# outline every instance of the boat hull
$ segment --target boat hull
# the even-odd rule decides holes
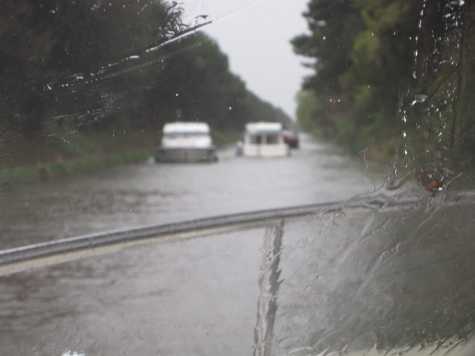
[[[212,162],[216,162],[218,159],[215,148],[166,148],[160,147],[156,152],[155,157],[155,161],[159,163],[189,163]]]
[[[286,157],[290,155],[290,151],[289,147],[285,144],[273,145],[249,145],[245,144],[242,148],[242,152],[241,152],[244,157],[250,157],[271,158]]]

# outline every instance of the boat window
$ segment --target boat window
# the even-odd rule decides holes
[[[278,144],[279,142],[279,135],[277,134],[268,134],[266,137],[266,143],[269,144]]]
[[[250,138],[250,142],[251,144],[255,144],[259,145],[262,144],[262,136],[258,135],[251,135]]]

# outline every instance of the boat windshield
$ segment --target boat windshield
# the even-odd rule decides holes
[[[270,134],[266,135],[266,143],[269,144],[278,144],[279,142],[279,135],[277,134]]]
[[[266,133],[268,134],[264,134],[250,135],[250,143],[256,145],[266,144],[270,145],[279,144],[280,140],[279,139],[279,134],[275,133]]]
[[[171,133],[168,133],[164,134],[164,138],[171,139],[175,139],[194,138],[208,138],[209,134],[201,132],[175,132]]]
[[[253,144],[262,144],[263,142],[263,137],[260,135],[254,135],[250,136],[250,143]]]

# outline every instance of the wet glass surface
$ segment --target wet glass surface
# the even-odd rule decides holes
[[[471,356],[475,354],[474,201],[475,103],[475,2],[468,0],[229,0],[73,0],[3,0],[0,6],[0,355],[76,356],[157,355],[357,356]],[[315,214],[272,221],[228,233],[186,233],[98,246],[83,235],[245,212],[335,201]],[[208,147],[220,160],[211,164],[158,164],[163,125],[177,121],[204,122],[211,128]],[[247,124],[258,122],[282,126],[287,136],[291,157],[270,159],[245,157],[243,133]],[[87,248],[17,263],[5,262],[4,250],[82,236]],[[277,137],[251,136],[251,142],[273,144]],[[176,157],[193,158],[179,149]]]
[[[1,278],[1,317],[0,350],[7,354],[60,354],[67,350],[81,351],[88,355],[142,354],[267,355],[329,355],[333,352],[354,355],[384,355],[388,353],[415,355],[471,355],[472,347],[474,292],[472,278],[474,244],[473,239],[473,200],[454,203],[440,199],[426,201],[402,208],[372,209],[338,209],[302,219],[285,221],[267,228],[187,241],[170,242],[134,248],[121,252]]]
[[[473,323],[473,288],[472,277],[473,233],[472,204],[457,206],[440,205],[427,202],[413,208],[370,212],[344,212],[318,217],[311,223],[291,225],[285,235],[282,253],[282,285],[278,296],[279,308],[277,312],[273,355],[318,355],[337,351],[346,354],[359,354],[372,350],[369,354],[401,354],[418,355],[441,354],[468,355],[474,352],[472,343]]]

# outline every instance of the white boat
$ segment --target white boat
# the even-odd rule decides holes
[[[248,123],[246,126],[245,132],[243,140],[238,147],[238,154],[248,157],[284,157],[290,155],[290,150],[288,146],[284,141],[283,136],[283,127],[281,123],[269,122],[256,122],[254,123]]]
[[[176,122],[165,124],[162,131],[161,145],[156,152],[155,158],[157,162],[213,162],[217,161],[216,150],[211,138],[209,124],[201,122]]]

